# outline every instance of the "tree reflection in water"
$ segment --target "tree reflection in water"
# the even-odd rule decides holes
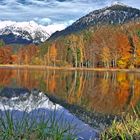
[[[34,88],[38,89],[47,93],[50,95],[54,96],[59,99],[63,100],[68,103],[73,105],[77,105],[91,112],[95,111],[99,113],[106,114],[119,114],[126,111],[130,109],[131,105],[135,106],[140,99],[140,77],[139,73],[114,72],[104,72],[82,71],[74,71],[46,70],[24,69],[0,69],[0,85],[1,89],[4,87],[22,87],[27,88],[30,90]]]

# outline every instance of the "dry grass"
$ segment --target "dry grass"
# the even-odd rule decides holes
[[[104,140],[140,140],[140,111],[138,108],[137,110],[133,110],[134,112],[132,116],[132,114],[128,114],[122,117],[121,121],[115,121],[115,119],[111,126],[104,131],[101,135],[101,139]]]

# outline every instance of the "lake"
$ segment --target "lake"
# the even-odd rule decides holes
[[[0,92],[5,88],[13,88],[15,89],[22,88],[30,90],[37,89],[48,97],[50,101],[59,105],[74,115],[80,120],[96,128],[103,129],[112,122],[115,117],[119,117],[121,113],[131,112],[131,108],[135,106],[140,103],[140,73],[122,72],[112,72],[104,71],[106,72],[91,71],[57,70],[52,70],[48,69],[44,70],[32,69],[11,69],[1,68],[0,71]],[[4,96],[2,93],[0,96]]]

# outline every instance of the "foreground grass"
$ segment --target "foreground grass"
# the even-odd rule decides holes
[[[132,110],[134,111],[133,116],[132,114],[128,114],[122,117],[121,121],[118,121],[114,120],[113,124],[108,128],[101,134],[101,139],[104,140],[140,140],[140,111],[138,109],[134,109],[136,110]]]
[[[65,140],[63,139],[70,140],[76,140],[76,135],[75,137],[76,129],[75,131],[76,126],[74,124],[73,126],[66,121],[62,119],[62,116],[60,116],[57,120],[55,117],[55,113],[50,115],[47,120],[45,118],[44,120],[43,114],[39,121],[38,120],[34,118],[30,118],[28,115],[24,114],[21,119],[18,120],[14,118],[14,117],[11,112],[7,111],[5,111],[4,114],[0,114],[0,140]]]
[[[76,136],[77,132],[76,128],[77,124],[73,125],[69,123],[65,120],[63,118],[63,114],[56,118],[56,114],[55,111],[46,118],[46,114],[41,114],[37,113],[39,117],[37,118],[33,115],[29,115],[26,113],[22,115],[23,116],[18,118],[14,116],[15,115],[11,112],[6,110],[2,112],[0,112],[0,140],[77,140]],[[123,118],[119,121],[114,120],[111,126],[105,130],[100,135],[100,140],[140,140],[140,110],[138,109],[133,109],[133,114],[127,114],[121,117]]]

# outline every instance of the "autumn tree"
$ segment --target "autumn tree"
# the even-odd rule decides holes
[[[57,51],[55,44],[56,43],[53,43],[50,48],[49,53],[49,57],[53,64],[53,66],[56,66],[56,63]]]
[[[116,37],[117,44],[116,42],[117,46],[117,49],[116,47],[117,51],[117,54],[115,55],[119,56],[117,58],[117,64],[119,68],[128,68],[129,66],[129,60],[131,56],[130,53],[130,47],[128,39],[126,35],[122,32],[118,32],[117,35],[117,39]]]
[[[2,40],[0,40],[0,47],[1,47],[5,46],[5,42]]]
[[[11,57],[12,64],[17,64],[18,62],[18,56],[16,54],[12,54]]]
[[[12,64],[12,58],[11,60],[12,52],[12,48],[9,46],[4,46],[0,48],[0,64]]]
[[[39,57],[43,62],[45,65],[49,65],[49,53],[50,43],[49,42],[45,42],[45,43],[40,44],[39,49]]]
[[[18,54],[18,64],[26,64],[26,65],[35,63],[35,61],[34,61],[36,57],[39,57],[38,53],[39,55],[39,51],[38,47],[32,44],[29,45],[23,48],[19,49]]]
[[[111,63],[111,53],[110,49],[111,51],[110,47],[112,44],[112,42],[110,40],[111,36],[109,28],[110,27],[104,26],[102,27],[101,27],[96,31],[95,32],[93,38],[93,43],[95,47],[98,47],[98,52],[97,54],[99,59],[97,60],[103,65],[101,66],[105,67],[109,68]]]
[[[110,49],[107,47],[103,47],[102,50],[101,55],[100,53],[103,64],[104,67],[109,68],[110,66]]]
[[[76,35],[71,35],[68,37],[67,44],[69,48],[69,50],[68,51],[72,53],[73,54],[71,54],[73,58],[73,62],[75,67],[78,67],[78,62],[77,49],[78,51],[77,46],[77,42],[78,40]]]
[[[133,37],[134,44],[136,47],[136,51],[135,54],[136,52],[135,56],[136,54],[135,59],[135,67],[140,67],[140,41],[139,34],[137,32]]]

